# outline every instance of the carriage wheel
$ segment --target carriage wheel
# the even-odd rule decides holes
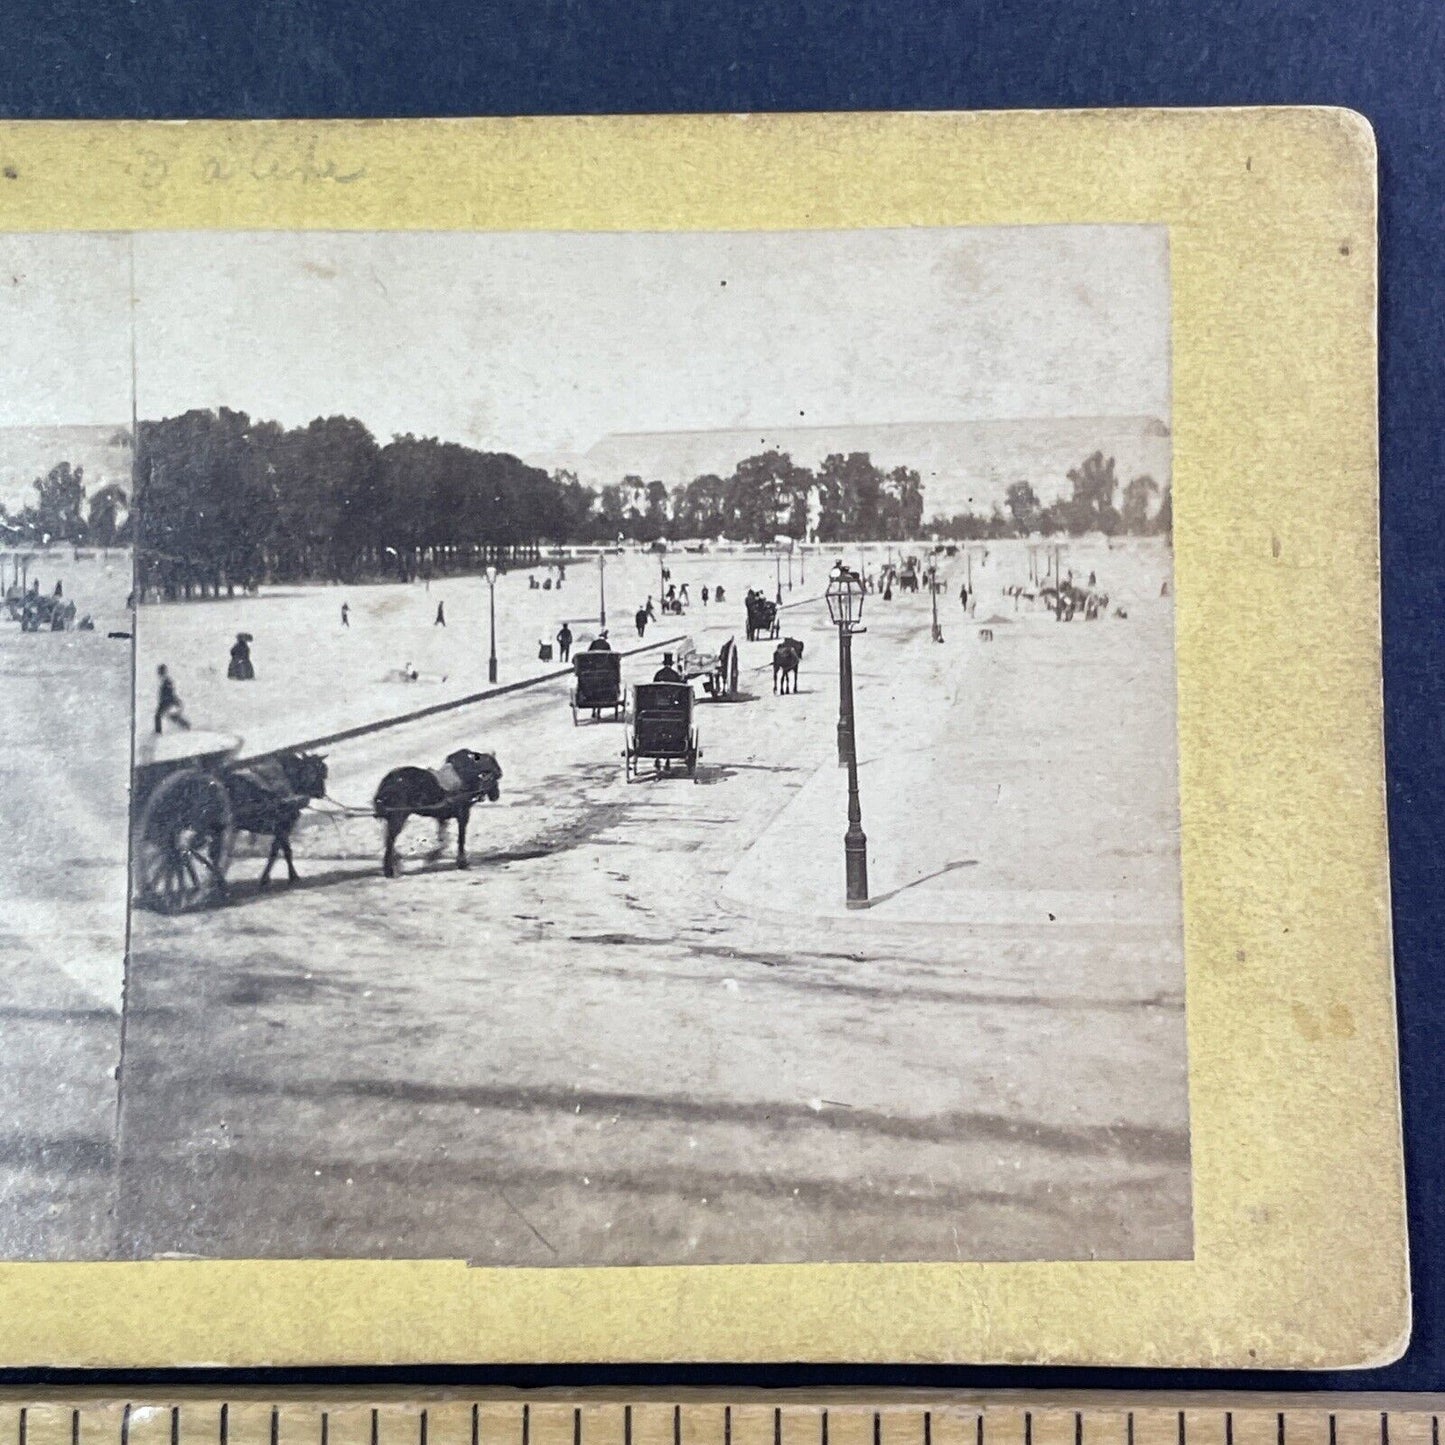
[[[200,907],[223,891],[234,833],[232,808],[225,787],[219,779],[194,768],[167,776],[148,798],[138,821],[134,842],[134,884],[137,903],[172,915]]]
[[[570,702],[572,717],[574,728],[579,725],[577,694],[575,688],[570,695]]]
[[[686,760],[686,765],[689,776],[695,779],[697,763],[700,753],[695,734],[690,740]]]
[[[728,695],[735,698],[738,694],[739,680],[739,667],[737,651],[734,645],[729,651],[728,674],[725,680],[725,687]]]

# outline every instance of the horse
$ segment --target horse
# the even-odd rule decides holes
[[[804,642],[794,638],[786,638],[775,648],[773,656],[773,684],[775,693],[796,693],[799,667],[804,650]]]
[[[291,834],[309,800],[324,798],[328,770],[323,754],[288,752],[252,764],[228,770],[221,776],[230,801],[235,831],[271,838],[270,852],[260,879],[260,887],[267,887],[278,854],[285,857],[289,883],[299,881],[291,849]]]
[[[374,815],[386,823],[382,872],[388,878],[396,876],[395,842],[412,813],[437,820],[439,826],[454,818],[458,823],[457,868],[466,869],[469,865],[465,844],[471,806],[482,799],[498,801],[502,771],[493,755],[462,748],[449,754],[442,768],[429,770],[413,766],[400,767],[387,773],[379,784],[374,799]]]

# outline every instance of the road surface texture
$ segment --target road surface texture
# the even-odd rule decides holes
[[[807,644],[797,696],[773,696],[769,643],[743,643],[743,697],[696,707],[704,756],[698,775],[623,780],[621,724],[573,722],[561,680],[330,748],[331,797],[363,812],[382,773],[401,762],[435,766],[458,745],[496,752],[505,771],[501,802],[474,811],[467,872],[420,819],[402,837],[402,877],[382,878],[378,823],[316,807],[296,835],[301,884],[257,889],[263,849],[240,850],[229,905],[178,918],[136,914],[128,986],[114,1249],[116,1255],[461,1257],[485,1265],[1188,1257],[1191,1234],[1172,623],[1164,549],[1109,554],[1098,544],[1099,580],[1129,614],[1063,624],[1004,598],[1003,550],[985,565],[972,618],[958,606],[955,571],[941,605],[945,641],[932,642],[927,597],[870,598],[855,652],[860,780],[876,907],[857,913],[842,908],[845,775],[836,765],[837,643],[811,575],[783,629]],[[387,642],[344,684],[333,626],[291,624],[284,596],[248,601],[246,623],[222,604],[161,608],[148,652],[188,676],[187,630],[209,612],[219,666],[237,627],[278,639],[256,658],[289,674],[267,709],[249,692],[229,713],[224,681],[193,680],[199,722],[274,744],[316,735],[377,708],[378,659],[414,644]],[[727,608],[685,622],[703,647],[741,630],[741,585],[730,582]],[[474,672],[484,635],[474,615],[456,634]],[[418,617],[427,604],[419,586],[393,592]],[[629,680],[650,678],[656,654],[628,660]]]

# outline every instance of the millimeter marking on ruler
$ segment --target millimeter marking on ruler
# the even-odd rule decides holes
[[[478,1395],[450,1390],[432,1392],[239,1393],[225,1400],[182,1388],[174,1393],[109,1399],[57,1390],[36,1396],[0,1392],[0,1445],[1439,1445],[1445,1397],[1315,1396],[1152,1396],[936,1395],[893,1398],[823,1392],[677,1396],[548,1391]]]

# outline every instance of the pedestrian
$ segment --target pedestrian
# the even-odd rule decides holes
[[[1092,588],[1096,586],[1096,576],[1095,572],[1091,570],[1088,579],[1088,586]]]
[[[434,626],[447,626],[444,608],[444,601],[439,601],[434,621]]]
[[[966,581],[961,585],[959,595],[961,605],[966,612],[969,605],[969,589]]]
[[[705,583],[701,589],[700,593],[702,604],[707,608],[709,601],[709,588]]]
[[[564,621],[557,635],[557,640],[560,660],[566,663],[569,659],[573,638],[569,625]]]
[[[349,614],[350,612],[349,603],[343,602],[340,609],[341,621],[341,625],[345,628],[349,629]]]
[[[61,599],[63,596],[63,581],[57,580],[54,590],[53,596],[57,599]]]
[[[679,593],[681,599],[684,604],[690,606],[690,597],[688,584],[684,581],[681,585]]]
[[[649,620],[650,610],[650,606],[646,608],[639,608],[635,615],[635,624],[638,637],[640,638],[644,637],[647,624]]]
[[[238,633],[230,651],[230,661],[227,671],[227,677],[231,680],[253,680],[255,676],[249,645],[252,635],[245,633]]]
[[[885,578],[885,588],[883,594],[883,600],[886,602],[891,602],[893,596],[892,587],[892,582],[891,577]]]
[[[656,621],[656,615],[652,596],[649,594],[646,604],[645,610],[649,621]]]
[[[720,584],[716,586],[713,599],[721,605],[725,600],[725,588]]]
[[[557,570],[557,585],[559,590],[565,579],[565,565],[559,562]]]
[[[154,732],[159,735],[163,730],[163,721],[170,720],[184,730],[189,730],[191,725],[184,715],[181,701],[166,666],[162,663],[157,670],[159,679],[158,696],[154,717]]]

